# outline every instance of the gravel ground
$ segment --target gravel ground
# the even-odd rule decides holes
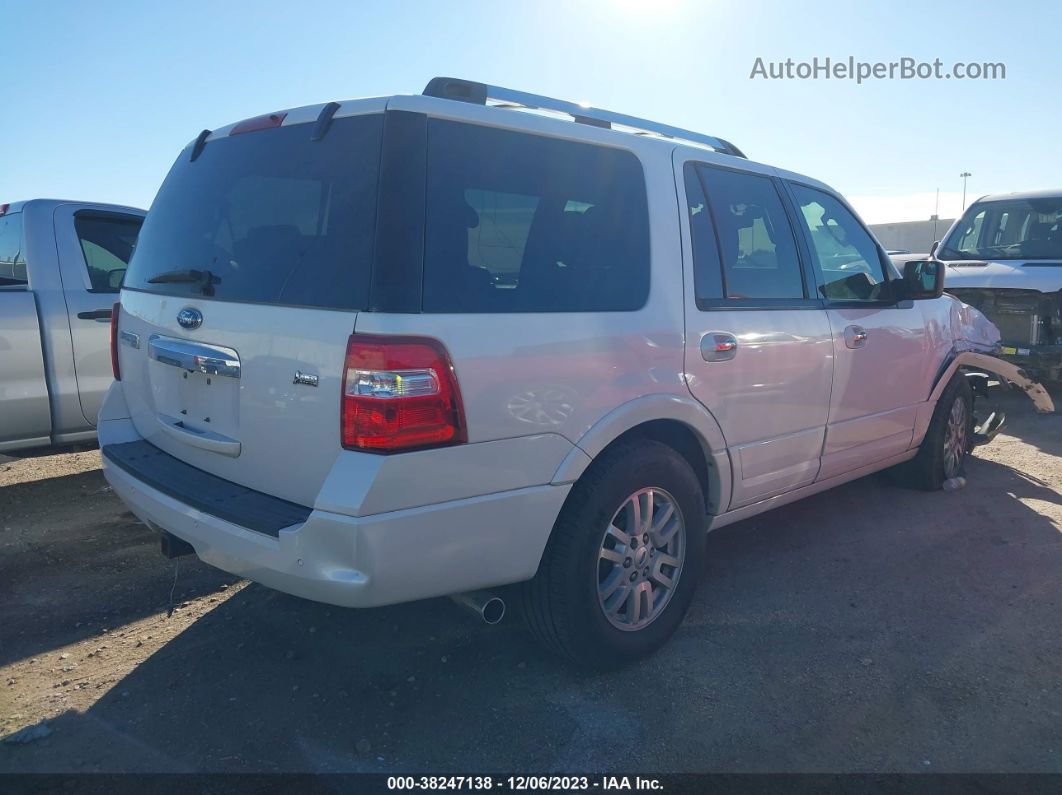
[[[159,556],[155,537],[126,510],[105,485],[97,451],[50,451],[16,459],[0,457],[0,732],[0,772],[234,771],[455,772],[521,771],[1062,772],[1062,463],[1062,416],[1034,416],[1027,400],[1016,394],[1003,398],[1012,420],[1006,434],[975,453],[964,491],[927,494],[901,489],[884,476],[872,476],[711,534],[705,579],[684,626],[665,649],[648,661],[606,676],[579,672],[540,651],[512,619],[488,628],[444,599],[369,611],[349,611],[281,595],[184,558],[174,588],[174,563]]]

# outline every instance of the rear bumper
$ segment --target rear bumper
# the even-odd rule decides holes
[[[357,518],[315,510],[304,523],[279,532],[276,539],[193,509],[137,480],[105,459],[104,474],[116,492],[139,518],[192,544],[199,559],[224,571],[303,598],[348,607],[371,607],[497,586],[529,579],[534,575],[551,528],[570,486],[543,486],[368,517]]]
[[[281,591],[312,600],[348,607],[372,607],[498,586],[530,579],[535,574],[551,529],[571,485],[542,485],[360,517],[313,508],[302,522],[270,533],[248,529],[167,494],[113,462],[106,453],[107,445],[140,440],[128,419],[100,420],[104,475],[117,494],[141,520],[190,543],[200,558],[212,566]]]

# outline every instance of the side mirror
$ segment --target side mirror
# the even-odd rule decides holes
[[[899,284],[903,299],[917,300],[938,298],[943,294],[945,265],[938,260],[916,260],[906,262],[904,266],[904,273],[903,278]]]

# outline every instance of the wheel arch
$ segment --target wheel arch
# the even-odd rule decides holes
[[[558,468],[553,479],[554,484],[574,483],[600,455],[616,444],[635,438],[653,439],[672,447],[690,463],[701,482],[708,513],[721,513],[729,506],[732,484],[732,469],[724,438],[718,423],[708,410],[692,399],[674,395],[651,395],[638,398],[615,409],[595,423],[580,439]]]

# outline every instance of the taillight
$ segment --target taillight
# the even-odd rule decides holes
[[[348,341],[343,380],[341,414],[341,436],[343,447],[378,452],[390,452],[462,443],[467,439],[463,411],[457,381],[449,355],[441,343],[431,338],[353,334]]]
[[[110,348],[113,377],[117,381],[121,380],[120,370],[118,356],[118,329],[120,310],[121,306],[120,302],[116,302],[113,307],[111,315],[110,326]]]

